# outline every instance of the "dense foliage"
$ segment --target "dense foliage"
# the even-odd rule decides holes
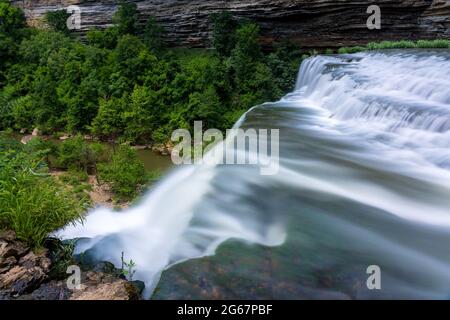
[[[354,53],[362,51],[371,50],[394,49],[416,49],[420,48],[439,49],[450,49],[450,40],[442,39],[437,39],[433,40],[424,40],[412,41],[408,40],[396,41],[384,41],[377,43],[375,42],[369,43],[365,46],[347,47],[340,48],[337,52],[341,54]]]
[[[281,49],[267,55],[263,53],[259,44],[259,27],[250,21],[237,21],[228,13],[217,14],[213,17],[215,50],[191,51],[166,49],[162,37],[164,30],[154,19],[149,19],[144,26],[139,25],[139,13],[135,4],[122,1],[114,17],[115,25],[105,30],[93,30],[88,33],[85,42],[67,35],[65,23],[66,14],[63,10],[48,13],[46,19],[52,30],[30,30],[24,33],[24,19],[21,11],[1,0],[0,20],[2,24],[0,39],[16,44],[1,54],[9,57],[8,63],[2,64],[0,82],[0,130],[11,127],[17,129],[38,127],[45,133],[65,132],[72,133],[90,133],[105,139],[118,139],[123,142],[138,143],[167,142],[172,131],[179,128],[191,129],[195,120],[203,120],[206,126],[223,130],[231,127],[240,115],[253,105],[279,98],[281,94],[292,87],[299,62],[298,56],[288,55]]]
[[[137,156],[136,152],[128,146],[120,146],[113,156],[111,162],[99,165],[99,175],[102,180],[111,184],[112,190],[120,199],[129,200],[133,199],[137,194],[140,188],[148,182],[148,178],[144,166]]]
[[[39,142],[34,143],[24,146],[12,139],[0,135],[0,227],[14,230],[20,240],[34,246],[40,246],[49,233],[64,226],[70,222],[81,221],[83,212],[87,209],[88,203],[85,198],[81,198],[60,184],[48,174],[47,166],[44,160],[49,150],[44,150]]]

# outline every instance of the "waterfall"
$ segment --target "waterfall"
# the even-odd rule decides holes
[[[308,272],[331,266],[337,270],[354,270],[355,275],[370,264],[380,265],[383,271],[383,291],[378,295],[363,288],[356,290],[343,280],[336,280],[337,289],[355,298],[391,297],[412,298],[446,298],[450,291],[450,160],[450,51],[409,50],[393,50],[349,55],[318,56],[307,59],[301,65],[295,90],[277,102],[265,104],[251,109],[238,123],[241,128],[280,129],[280,172],[273,176],[261,176],[256,166],[241,165],[187,166],[176,169],[165,178],[134,207],[120,212],[102,208],[91,211],[83,225],[69,226],[57,233],[65,239],[82,238],[76,249],[76,253],[88,251],[100,260],[108,260],[119,266],[122,251],[137,264],[135,278],[145,281],[148,295],[158,282],[161,272],[176,264],[195,258],[213,255],[220,244],[230,239],[267,247],[277,247],[288,252],[293,270],[291,283],[297,283]],[[246,276],[257,281],[250,270]]]

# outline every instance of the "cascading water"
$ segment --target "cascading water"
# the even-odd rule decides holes
[[[108,260],[120,266],[120,252],[137,262],[136,278],[146,281],[148,293],[155,287],[162,271],[178,263],[177,267],[197,263],[189,259],[213,255],[219,245],[232,238],[255,245],[248,250],[248,244],[235,251],[234,266],[223,276],[231,281],[218,280],[219,272],[211,267],[200,278],[214,286],[214,297],[245,298],[391,298],[448,298],[450,290],[450,51],[392,51],[333,56],[317,56],[303,62],[295,91],[276,103],[268,103],[252,109],[238,122],[241,128],[280,129],[280,172],[273,176],[262,176],[255,166],[220,165],[213,167],[184,167],[173,172],[136,206],[123,212],[115,212],[103,208],[94,210],[82,226],[69,227],[59,233],[65,238],[89,238],[78,243],[77,252],[88,251],[99,260]],[[382,272],[382,290],[368,290],[366,269],[370,265],[378,265]],[[248,260],[262,261],[259,246],[267,248],[270,258],[270,272],[265,273],[245,264]],[[257,286],[259,290],[229,288],[222,293],[221,286],[232,286],[232,279],[245,279],[248,286]],[[171,297],[183,298],[182,292],[196,290],[185,280],[172,290],[180,290],[180,295],[170,292]],[[254,252],[254,256],[239,257],[240,250]],[[225,268],[229,260],[219,260],[220,265]],[[164,298],[164,280],[160,296]]]

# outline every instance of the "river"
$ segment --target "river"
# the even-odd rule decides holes
[[[277,102],[264,104],[250,110],[238,123],[241,128],[280,129],[280,170],[275,176],[262,176],[256,165],[186,166],[173,171],[136,206],[122,213],[100,208],[90,213],[84,225],[70,226],[59,234],[65,238],[88,238],[77,245],[77,252],[88,252],[99,260],[107,260],[119,265],[121,252],[136,262],[136,278],[147,282],[146,294],[155,298],[314,299],[449,298],[450,289],[450,50],[393,50],[345,55],[316,56],[303,61],[295,90]],[[366,286],[367,268],[376,265],[381,271],[381,290],[371,290]]]

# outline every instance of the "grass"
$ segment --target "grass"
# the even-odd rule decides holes
[[[35,248],[40,248],[50,233],[70,223],[82,222],[84,213],[89,206],[89,202],[58,182],[55,178],[50,176],[45,161],[49,151],[45,150],[36,151],[33,146],[24,146],[9,137],[0,134],[0,229],[7,229],[15,231],[18,239]]]
[[[37,180],[29,177],[27,173],[20,173],[9,181],[0,181],[0,201],[1,205],[0,218],[0,226],[7,229],[11,229],[15,231],[18,239],[21,240],[34,247],[41,247],[48,234],[62,227],[71,222],[82,222],[82,214],[86,209],[72,193],[60,186],[56,185],[53,179],[49,178],[40,178]]]
[[[376,50],[393,49],[413,49],[422,48],[441,49],[450,49],[450,40],[444,39],[438,39],[434,40],[424,40],[412,41],[408,40],[394,41],[389,41],[375,42],[369,43],[365,46],[345,47],[340,48],[338,51],[339,54],[347,54],[359,52],[364,51]]]

